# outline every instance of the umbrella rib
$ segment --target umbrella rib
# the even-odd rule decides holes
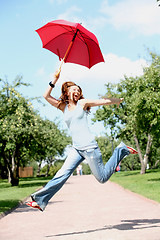
[[[84,42],[87,48],[89,57],[88,59],[90,60],[90,54],[89,51],[88,46],[86,42],[84,37],[83,37],[81,32],[79,30],[79,33],[81,37],[81,38],[78,36],[77,36],[80,40]],[[92,40],[93,41],[92,39],[88,37],[88,39]],[[90,67],[90,61],[89,62],[89,69]]]
[[[77,33],[77,36],[78,38],[87,45],[86,41],[84,40],[87,39],[88,39],[93,42],[98,46],[100,45],[98,44],[94,41],[94,40],[89,37],[86,37],[84,38],[80,31],[79,32],[81,36],[80,38]]]
[[[58,38],[58,37],[66,34],[66,33],[65,31],[64,33],[60,34],[54,38],[54,39]],[[51,40],[46,43],[43,47],[43,48],[50,43],[53,39],[51,39]],[[68,31],[67,33],[70,33],[73,31]]]
[[[75,32],[72,27],[69,26],[69,27],[71,30],[69,31],[68,28],[68,27],[60,26],[69,32],[64,32],[65,33],[60,34],[54,38],[55,39],[59,37],[60,36],[65,35],[67,33],[75,33]],[[52,38],[51,40],[46,43],[43,47],[44,47],[53,40]]]
[[[82,32],[80,30],[79,33],[81,35],[81,39],[78,35],[77,33],[77,37],[86,44],[88,51],[89,56],[90,56],[90,54],[87,43],[86,43],[85,39],[88,39],[93,42],[99,47],[99,44],[92,39],[93,38],[87,37],[84,38],[82,33],[84,32],[80,33]],[[90,69],[90,65],[89,63],[89,67]],[[91,58],[89,58],[89,59],[90,59]]]

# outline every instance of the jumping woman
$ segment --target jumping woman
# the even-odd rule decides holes
[[[123,100],[123,98],[112,98],[92,100],[86,99],[83,97],[82,90],[79,86],[72,82],[67,82],[63,83],[61,90],[62,91],[59,101],[50,95],[55,85],[59,78],[60,73],[56,72],[54,75],[54,79],[49,84],[48,88],[44,94],[44,98],[52,105],[62,111],[64,115],[64,119],[70,131],[72,138],[73,145],[71,150],[62,167],[56,174],[53,179],[48,182],[44,188],[36,192],[31,195],[32,201],[27,203],[28,206],[39,209],[39,210],[43,211],[48,203],[48,202],[53,196],[64,184],[81,162],[85,159],[89,165],[90,169],[97,180],[101,183],[106,182],[111,176],[114,172],[120,161],[126,156],[130,154],[135,154],[138,152],[132,148],[127,146],[122,142],[116,147],[111,157],[105,165],[103,164],[102,157],[100,150],[95,140],[88,127],[87,118],[88,113],[92,107],[98,106],[105,105],[117,104],[118,107]]]

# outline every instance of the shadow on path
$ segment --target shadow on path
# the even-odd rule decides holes
[[[54,235],[45,236],[46,238],[57,237],[65,236],[74,235],[86,234],[101,231],[105,231],[111,229],[116,229],[121,231],[141,229],[150,228],[155,228],[159,227],[160,229],[160,225],[156,225],[160,223],[160,219],[138,219],[136,220],[122,220],[121,223],[122,224],[114,225],[105,226],[101,228],[87,230],[76,232],[62,233]]]

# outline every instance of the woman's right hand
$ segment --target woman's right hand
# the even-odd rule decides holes
[[[54,79],[57,81],[59,79],[60,75],[61,69],[59,69],[55,71],[54,75]]]

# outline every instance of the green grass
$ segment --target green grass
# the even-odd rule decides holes
[[[141,176],[140,171],[136,171],[118,172],[114,174],[113,174],[110,180],[117,183],[126,189],[128,189],[131,191],[139,194],[155,201],[160,202],[160,170],[158,169],[155,170],[149,170],[146,172],[147,173],[142,175]]]
[[[37,178],[21,178],[20,181],[19,186],[12,187],[11,184],[9,184],[7,180],[0,180],[0,214],[11,209],[15,207],[23,200],[28,196],[39,188],[40,188],[48,182],[50,178],[47,178],[39,177]]]

